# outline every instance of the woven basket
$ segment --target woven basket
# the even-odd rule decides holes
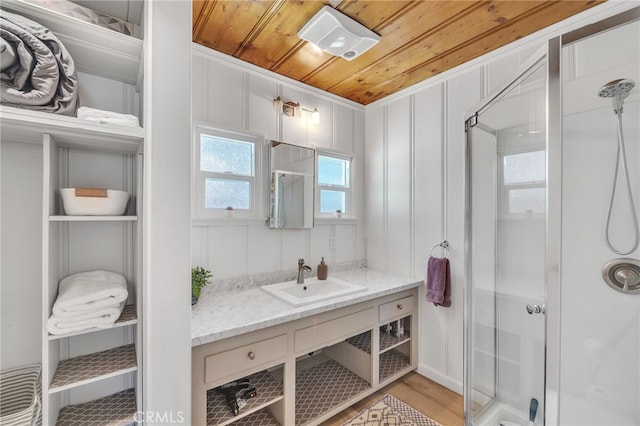
[[[0,424],[3,426],[33,426],[41,424],[41,366],[39,364],[11,369],[0,372]]]

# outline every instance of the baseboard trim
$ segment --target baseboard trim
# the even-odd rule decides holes
[[[422,363],[418,364],[417,372],[422,375],[447,388],[461,395],[462,395],[463,391],[463,386],[462,382],[451,377],[445,375]]]

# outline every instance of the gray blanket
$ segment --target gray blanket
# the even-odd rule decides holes
[[[0,62],[1,98],[2,104],[20,108],[57,113],[67,115],[75,115],[78,104],[78,93],[76,69],[72,58],[58,38],[42,25],[16,14],[0,9]]]

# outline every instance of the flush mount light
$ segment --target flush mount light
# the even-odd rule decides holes
[[[325,5],[298,31],[298,36],[303,39],[312,43],[328,53],[336,56],[340,56],[349,61],[354,59],[372,47],[380,41],[380,36],[356,21],[329,6]]]

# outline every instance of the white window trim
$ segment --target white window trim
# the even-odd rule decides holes
[[[329,190],[336,190],[345,191],[345,200],[347,212],[343,212],[342,218],[355,218],[353,203],[353,188],[354,166],[354,157],[351,155],[341,153],[334,151],[316,148],[316,172],[315,217],[321,219],[336,218],[336,213],[324,213],[320,211],[320,192],[322,189]],[[319,184],[319,158],[320,156],[338,159],[349,162],[348,187],[333,185],[323,185]]]
[[[238,131],[226,129],[209,123],[199,122],[194,124],[192,143],[192,219],[197,220],[226,220],[254,218],[261,218],[263,214],[263,190],[262,161],[265,139],[263,135],[246,131]],[[254,143],[254,176],[229,175],[223,173],[200,171],[200,142],[202,134],[245,142]],[[220,178],[251,182],[251,192],[250,209],[234,210],[231,218],[227,216],[224,208],[217,209],[205,208],[205,182],[207,178]]]

